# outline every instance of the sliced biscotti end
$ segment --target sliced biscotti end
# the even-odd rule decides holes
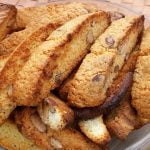
[[[15,23],[17,10],[15,7],[16,6],[5,4],[0,3],[0,41],[5,38],[7,34],[11,31],[14,23]]]
[[[74,77],[74,78],[71,83],[69,89],[68,97],[67,98],[70,104],[79,107],[85,107],[96,106],[102,104],[106,96],[104,87],[108,73],[109,72],[112,65],[115,57],[115,53],[109,52],[107,52],[101,55],[89,54],[86,56]]]
[[[150,91],[150,67],[149,69],[150,63],[150,57],[149,55],[147,56],[142,56],[138,57],[138,58],[135,71],[134,74],[133,80],[132,93],[132,103],[133,107],[137,110],[139,117],[142,120],[148,120],[143,122],[147,123],[145,122],[150,122]]]
[[[38,147],[32,142],[21,134],[17,128],[16,124],[12,121],[11,120],[7,120],[4,124],[0,126],[0,145],[4,148],[11,150],[28,150],[26,149],[35,150],[42,150],[42,149]]]
[[[96,149],[94,150],[98,150],[101,148],[87,139],[78,131],[76,129],[68,128],[59,131],[55,131],[45,126],[36,112],[36,110],[31,108],[26,108],[22,110],[21,110],[16,113],[16,123],[18,126],[23,135],[24,135],[32,141],[41,148],[46,149],[53,149],[51,150],[58,149],[79,149],[84,150],[86,149],[91,150]]]
[[[98,144],[103,145],[107,144],[110,140],[111,138],[107,129],[103,121],[103,120],[102,116],[97,117],[92,119],[87,120],[83,121],[85,120],[79,122],[79,126],[81,130],[89,139]]]
[[[61,84],[61,83],[69,74],[89,51],[89,48],[94,41],[105,29],[109,25],[110,19],[107,13],[103,12],[96,12],[98,13],[93,13],[81,16],[78,17],[68,22],[53,32],[45,42],[44,42],[38,47],[36,49],[28,61],[19,73],[16,82],[15,81],[13,93],[14,99],[19,105],[35,105],[40,102],[43,98],[48,97],[49,91],[55,88]]]
[[[51,129],[58,130],[65,128],[68,124],[72,123],[74,119],[74,114],[73,110],[57,97],[52,94],[50,94],[38,107],[38,112],[43,122],[51,128]]]

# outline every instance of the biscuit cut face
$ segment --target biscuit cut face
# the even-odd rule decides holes
[[[51,128],[51,129],[55,130],[59,130],[65,128],[66,126],[74,121],[74,113],[72,109],[67,106],[67,104],[66,104],[60,99],[52,94],[50,94],[38,107],[38,112],[43,122]]]
[[[150,89],[150,68],[149,70],[150,60],[149,62],[150,58],[150,28],[149,28],[145,30],[143,34],[142,41],[140,47],[140,53],[137,61],[136,68],[134,74],[132,90],[132,103],[133,107],[137,110],[138,116],[142,124],[145,124],[150,122],[150,96],[149,98],[150,92],[149,93]]]
[[[57,25],[51,24],[52,23],[48,23],[36,29],[21,43],[20,44],[11,54],[10,56],[5,58],[5,56],[3,60],[1,60],[1,64],[0,81],[0,86],[1,84],[0,91],[0,105],[1,103],[0,110],[1,108],[0,117],[0,124],[6,119],[7,119],[9,115],[15,107],[17,105],[12,100],[13,84],[16,79],[16,77],[18,73],[22,68],[32,54],[35,49],[34,48],[34,47],[39,45],[48,37],[51,32],[57,28]]]
[[[71,128],[67,128],[59,131],[55,131],[49,128],[45,128],[44,125],[37,114],[35,109],[30,108],[26,108],[22,110],[17,112],[16,117],[16,122],[22,133],[32,141],[38,145],[40,147],[44,149],[53,149],[51,150],[58,149],[77,149],[86,150],[84,149],[92,150],[94,149],[99,150],[100,148],[100,147],[86,139],[80,132],[76,130]]]
[[[16,125],[13,121],[9,120],[7,120],[4,124],[0,126],[0,146],[2,146],[4,148],[11,150],[30,150],[28,149],[33,150],[42,150],[42,149],[38,147],[32,142],[21,134],[18,129]]]
[[[46,40],[50,33],[55,30],[55,29],[69,20],[75,17],[85,13],[89,13],[86,11],[80,11],[79,8],[77,12],[77,10],[78,4],[74,9],[72,5],[64,5],[63,8],[64,10],[67,6],[71,8],[67,12],[62,12],[62,8],[61,7],[57,7],[57,11],[61,12],[62,15],[58,17],[56,21],[52,19],[56,17],[56,11],[51,18],[45,17],[43,17],[39,22],[38,18],[37,20],[30,23],[29,23],[27,28],[18,32],[15,32],[11,34],[5,39],[0,43],[0,60],[1,58],[0,64],[0,68],[1,72],[0,77],[0,85],[1,83],[0,92],[0,101],[2,108],[1,106],[0,119],[0,124],[4,122],[4,121],[9,115],[15,107],[16,105],[11,99],[13,87],[12,86],[15,80],[18,73],[22,68],[32,54],[34,50],[38,50],[34,47],[36,47]],[[76,13],[72,14],[72,11],[75,11],[76,9]],[[24,73],[28,76],[28,75],[32,73],[30,71],[29,74]]]
[[[121,69],[130,54],[135,46],[137,42],[143,28],[143,24],[144,20],[143,16],[139,16],[141,17],[126,17],[113,22],[112,23],[105,31],[95,42],[92,46],[91,49],[91,53],[86,56],[83,61],[71,82],[67,98],[70,104],[74,106],[83,108],[84,107],[92,107],[100,105],[104,103],[106,96],[106,92],[113,82],[113,81],[118,75],[118,73]],[[103,57],[103,56],[108,54],[108,57]]]
[[[69,74],[89,51],[89,48],[94,41],[105,29],[109,24],[109,17],[107,13],[103,12],[98,12],[80,16],[68,22],[56,30],[48,37],[46,41],[42,43],[39,47],[36,47],[36,49],[28,61],[21,70],[18,75],[15,84],[14,82],[13,97],[14,101],[19,105],[37,105],[42,99],[48,97],[49,91],[59,86],[61,83]]]
[[[100,116],[95,118],[87,120],[83,121],[85,120],[79,122],[79,126],[81,130],[89,139],[98,144],[103,145],[107,144],[110,140],[111,139],[108,131],[103,121],[103,120],[102,116]]]
[[[20,30],[17,32],[15,32],[10,35],[5,39],[0,44],[0,55],[9,54],[26,38],[27,38],[32,31],[36,29],[35,28],[42,24],[45,24],[45,19],[49,21],[49,23],[56,24],[57,24],[60,26],[64,24],[66,22],[78,16],[86,14],[97,11],[97,9],[93,6],[85,5],[81,3],[70,3],[68,4],[53,4],[46,6],[44,6],[29,8],[18,9],[17,15],[16,18],[16,23],[14,29],[15,30]],[[48,23],[47,21],[46,22],[47,23]]]
[[[0,3],[0,41],[3,40],[12,29],[14,22],[15,24],[17,10],[16,10],[15,6],[11,5],[4,4]]]
[[[134,106],[138,113],[139,117],[141,121],[141,122],[146,123],[150,122],[150,89],[150,67],[149,69],[150,61],[150,55],[146,56],[141,56],[139,57],[137,62],[135,71],[133,80],[132,95],[132,105]]]

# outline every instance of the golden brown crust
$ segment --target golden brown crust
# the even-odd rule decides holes
[[[58,132],[50,129],[49,127],[47,130],[47,132],[40,132],[34,125],[31,119],[31,116],[35,113],[35,109],[29,108],[27,108],[23,110],[17,112],[16,117],[16,122],[19,128],[23,134],[33,141],[38,145],[46,149],[52,149],[52,150],[56,148],[62,148],[66,150],[73,149],[77,149],[84,150],[86,149],[91,150],[96,149],[96,150],[100,149],[97,145],[91,142],[90,142],[76,130],[70,128],[59,131]]]
[[[11,112],[15,107],[15,103],[11,101],[11,95],[8,96],[8,90],[10,86],[11,88],[11,92],[13,87],[12,86],[15,80],[18,73],[22,68],[24,65],[28,60],[28,59],[35,49],[35,47],[39,45],[46,39],[49,34],[59,26],[63,24],[69,20],[77,16],[88,12],[78,9],[81,7],[78,4],[73,7],[75,5],[67,4],[69,5],[64,5],[63,8],[58,6],[56,11],[54,10],[55,6],[54,5],[53,16],[51,13],[51,18],[41,16],[43,17],[40,21],[37,19],[29,24],[27,28],[21,31],[17,32],[15,32],[10,35],[0,43],[0,53],[1,57],[5,57],[7,59],[1,61],[0,86],[1,84],[0,91],[0,102],[1,106],[3,106],[2,110],[0,113],[0,123],[1,123],[8,117]],[[61,16],[57,17],[58,18],[54,20],[57,14],[56,13],[58,10],[60,14],[61,12]],[[68,12],[63,12],[63,9],[67,8],[69,7],[70,8],[66,11]],[[9,56],[10,52],[12,54]],[[76,11],[76,13],[72,12]],[[31,72],[28,73],[31,74]],[[47,6],[46,7],[48,10]]]
[[[94,13],[86,15],[81,16],[72,20],[64,25],[53,32],[45,42],[40,45],[37,49],[40,49],[40,51],[36,50],[30,58],[30,59],[25,65],[19,74],[16,81],[14,85],[14,100],[20,105],[34,105],[40,102],[42,98],[44,98],[47,96],[50,89],[53,89],[59,85],[68,75],[75,67],[85,55],[88,51],[87,47],[91,45],[94,39],[108,26],[109,22],[109,17],[107,13],[103,12],[97,12],[99,13]],[[27,76],[26,77],[25,73],[29,73],[31,72],[33,73]],[[94,33],[89,37],[90,30]],[[95,22],[95,24],[91,26],[92,23]],[[76,55],[72,55],[73,52]],[[92,40],[91,38],[92,35]]]
[[[143,124],[146,123],[150,122],[150,94],[149,96],[150,86],[149,82],[150,78],[150,71],[149,67],[150,63],[150,55],[146,56],[140,56],[137,61],[136,67],[133,80],[132,95],[132,104],[136,109],[138,113],[140,119]]]
[[[30,8],[19,9],[17,14],[16,23],[14,29],[20,30],[22,31],[12,33],[10,36],[0,43],[0,55],[9,54],[31,33],[35,29],[38,24],[41,24],[42,20],[44,20],[44,18],[47,20],[49,20],[49,23],[61,25],[65,23],[65,22],[74,18],[77,16],[78,16],[89,13],[90,12],[94,12],[98,10],[94,7],[82,4],[83,3],[70,3],[68,4],[51,4],[47,6],[45,6]]]
[[[134,74],[132,90],[132,103],[133,107],[137,110],[138,116],[141,122],[141,123],[145,124],[150,122],[150,95],[149,97],[150,85],[149,81],[150,79],[150,71],[149,67],[150,63],[150,44],[149,46],[150,40],[150,28],[149,28],[145,30],[143,34],[142,41],[140,47],[140,53],[137,61],[136,68]]]
[[[16,77],[18,73],[26,62],[32,53],[33,53],[35,45],[36,46],[41,44],[48,36],[57,26],[57,25],[50,24],[48,23],[38,28],[30,34],[28,38],[27,38],[21,43],[20,44],[9,57],[5,58],[7,59],[3,64],[0,74],[0,103],[1,105],[0,110],[1,108],[0,117],[0,123],[1,123],[6,119],[7,119],[12,110],[14,109],[16,104],[11,100],[12,96],[13,84],[16,79]]]
[[[1,146],[6,149],[11,150],[29,150],[27,149],[34,150],[42,150],[42,149],[38,147],[29,140],[22,135],[18,130],[16,125],[13,121],[9,120],[7,120],[4,124],[0,126],[0,146]]]
[[[17,11],[15,7],[16,6],[5,4],[0,3],[0,41],[5,38],[8,33],[12,30],[13,24],[15,23],[16,17],[16,13]]]
[[[80,3],[74,2],[73,3],[57,4],[51,4],[44,6],[34,7],[19,9],[17,14],[16,21],[15,29],[25,28],[27,26],[32,22],[36,20],[39,20],[44,17],[47,17],[55,23],[56,21],[57,23],[59,19],[60,24],[63,24],[63,20],[67,19],[65,18],[70,18],[69,20],[74,17],[78,16],[92,12],[96,12],[97,10],[97,8],[96,7],[92,5]],[[64,12],[65,10],[65,14]]]
[[[120,139],[122,140],[126,139],[127,135],[132,131],[135,129],[140,127],[140,123],[137,116],[136,112],[134,110],[131,105],[131,96],[130,89],[128,89],[128,91],[117,107],[110,111],[105,120],[106,125],[110,132]],[[135,67],[136,65],[137,59],[139,55],[139,51],[133,51],[124,65],[122,69],[119,73],[118,78],[121,78],[125,73],[130,72],[134,72]],[[117,87],[118,82],[115,82],[114,81],[113,87],[108,90],[108,94],[114,93],[113,92]],[[115,80],[117,81],[117,79]]]
[[[113,81],[117,76],[119,71],[122,67],[125,61],[128,57],[135,46],[138,40],[138,36],[139,36],[143,28],[143,20],[144,22],[143,16],[138,16],[140,17],[126,17],[122,19],[113,22],[109,28],[98,38],[91,48],[91,53],[87,56],[85,58],[79,68],[70,86],[68,96],[68,100],[71,105],[78,107],[91,107],[101,105],[104,101],[106,97],[106,92],[108,88],[109,88]],[[111,64],[105,59],[101,56],[107,54],[105,53],[110,53],[110,55],[114,55],[114,57]],[[102,57],[101,59],[98,59],[100,65],[103,60],[103,64],[101,68],[98,65],[98,61],[95,59],[99,57]],[[105,70],[102,70],[103,66],[104,65],[106,65],[107,63],[107,67],[105,67]],[[92,65],[97,67],[92,67],[95,69],[93,69],[88,66],[92,66]]]

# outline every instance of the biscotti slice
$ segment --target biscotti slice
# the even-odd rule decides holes
[[[117,77],[113,82],[109,89],[107,90],[105,102],[101,105],[93,107],[81,108],[74,108],[74,113],[77,118],[82,119],[90,119],[94,118],[103,114],[109,114],[109,112],[119,104],[124,98],[129,89],[130,87],[131,89],[133,78],[133,74],[135,67],[137,59],[137,58],[139,55],[139,50],[137,50],[137,45],[136,48],[130,55],[128,59],[119,72],[118,76]],[[68,84],[70,84],[66,82],[64,85],[64,86]]]
[[[134,74],[132,90],[132,103],[133,107],[137,110],[139,118],[141,122],[141,123],[145,124],[150,122],[150,109],[149,111],[150,105],[150,100],[149,96],[150,86],[149,80],[150,82],[150,68],[149,70],[150,60],[149,62],[150,58],[150,28],[148,28],[144,31],[143,35],[142,40],[140,47],[140,55],[138,58],[135,71]]]
[[[64,128],[69,124],[71,124],[74,120],[74,113],[72,109],[67,106],[67,104],[66,104],[61,100],[57,97],[52,94],[51,94],[38,106],[37,110],[38,109],[39,116],[41,117],[42,121],[52,129],[55,130],[59,130]]]
[[[0,146],[6,149],[11,150],[42,150],[42,149],[38,147],[32,142],[22,135],[19,131],[16,125],[13,121],[9,120],[7,120],[4,124],[0,126]]]
[[[88,14],[90,12],[94,12],[98,10],[94,7],[80,3],[70,3],[68,4],[51,4],[47,6],[36,7],[32,8],[27,8],[19,9],[17,13],[16,22],[16,26],[14,30],[16,29],[22,31],[15,32],[10,35],[10,36],[0,43],[0,55],[9,54],[25,39],[27,38],[29,34],[31,34],[33,30],[35,30],[36,27],[44,23],[43,20],[45,18],[50,21],[48,22],[54,24],[62,25],[66,22],[76,17],[84,14]]]
[[[138,113],[139,118],[143,124],[148,123],[150,122],[150,67],[149,69],[150,61],[150,55],[146,56],[142,56],[138,57],[138,58],[135,71],[134,74],[132,90],[132,104],[137,111]]]
[[[96,12],[97,10],[97,8],[96,7],[92,5],[80,3],[74,2],[73,3],[59,4],[51,4],[44,6],[33,7],[23,8],[18,10],[16,20],[15,29],[19,29],[24,28],[29,25],[29,24],[37,19],[39,20],[45,16],[46,16],[50,19],[56,22],[56,21],[60,20],[61,25],[64,19],[65,21],[66,17],[70,19],[80,15],[86,14],[92,12]],[[70,15],[67,14],[69,13]]]
[[[122,140],[126,139],[129,133],[136,129],[136,128],[140,127],[140,123],[139,122],[136,114],[134,110],[131,105],[131,97],[130,92],[128,92],[120,104],[108,114],[105,120],[106,125],[109,131],[118,138]]]
[[[53,149],[51,150],[58,149],[64,149],[66,150],[75,149],[86,150],[84,149],[92,150],[96,150],[100,149],[100,147],[86,139],[81,133],[76,130],[71,128],[67,128],[59,131],[55,131],[45,126],[42,122],[35,109],[30,108],[26,108],[22,110],[17,112],[16,115],[16,122],[19,128],[23,134],[35,143],[40,147],[44,149]]]
[[[15,81],[17,74],[21,69],[29,58],[35,49],[34,48],[42,43],[49,35],[49,34],[57,28],[57,24],[54,24],[48,23],[36,29],[22,42],[11,54],[3,64],[3,68],[1,69],[0,76],[0,102],[2,107],[0,107],[1,110],[0,115],[0,124],[7,118],[13,109],[14,108],[9,109],[8,107],[13,106],[11,105],[15,106],[15,102],[14,105],[12,101],[11,102],[12,88],[13,82]]]
[[[73,79],[69,89],[68,98],[69,103],[74,106],[79,107],[91,107],[100,105],[105,102],[107,88],[108,89],[110,87],[113,81],[117,76],[119,71],[122,67],[125,62],[128,58],[128,57],[135,46],[142,31],[143,27],[143,23],[144,19],[142,15],[138,17],[126,17],[113,22],[112,23],[106,30],[96,41],[91,48],[91,53],[86,56],[79,68]],[[115,55],[112,57],[113,56],[105,57],[103,58],[102,56],[107,54],[105,53],[109,53],[109,55]],[[102,58],[100,59],[97,58]]]
[[[16,17],[16,13],[17,11],[15,7],[16,6],[4,4],[0,3],[0,41],[5,38],[8,33],[12,30],[13,24],[15,23]]]
[[[12,88],[12,84],[16,78],[16,76],[19,70],[21,70],[21,69],[24,64],[28,59],[32,53],[35,47],[45,40],[48,35],[59,26],[77,15],[77,16],[83,13],[79,11],[76,12],[78,13],[72,14],[73,9],[75,11],[76,8],[72,8],[71,10],[66,12],[62,12],[62,15],[57,20],[53,21],[52,17],[51,20],[47,17],[43,17],[40,21],[31,22],[28,27],[24,30],[17,32],[12,33],[9,37],[3,40],[0,44],[0,53],[1,57],[5,56],[9,56],[9,60],[7,57],[5,61],[1,61],[1,74],[0,85],[1,83],[0,92],[0,101],[2,108],[1,106],[2,111],[0,113],[0,124],[7,118],[16,105],[11,100]],[[13,52],[10,56],[8,55],[12,52]],[[60,6],[60,11],[62,11]],[[63,16],[67,15],[65,18]]]
[[[15,102],[19,105],[37,105],[42,99],[48,97],[49,91],[59,86],[61,83],[76,66],[88,52],[91,45],[94,41],[105,29],[109,24],[109,17],[107,13],[103,12],[98,12],[80,16],[68,22],[53,32],[46,41],[41,44],[32,55],[28,61],[19,73],[13,87],[13,98]]]
[[[102,116],[98,116],[98,117],[91,119],[87,120],[83,120],[79,122],[79,126],[81,130],[89,139],[98,144],[103,145],[107,144],[110,140],[110,136],[108,131],[103,121],[103,120]]]

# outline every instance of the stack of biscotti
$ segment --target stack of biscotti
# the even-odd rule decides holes
[[[60,25],[77,16],[88,13],[88,11],[86,11],[86,7],[84,8],[82,4],[74,3],[72,4],[60,5],[59,7],[56,5],[52,6],[54,10],[53,14],[54,14],[50,19],[46,17],[42,16],[43,17],[39,22],[35,21],[31,22],[31,26],[27,27],[25,30],[17,32],[12,33],[9,37],[3,40],[0,44],[0,49],[2,53],[1,57],[7,56],[7,60],[3,63],[1,70],[0,79],[1,88],[0,89],[0,97],[2,97],[0,101],[3,101],[5,98],[5,103],[1,106],[2,111],[0,112],[0,116],[4,117],[1,117],[0,122],[2,122],[1,120],[3,120],[8,117],[8,116],[15,107],[15,105],[10,99],[8,96],[7,91],[11,91],[11,88],[14,81],[14,79],[18,73],[31,56],[32,54],[42,42],[46,40],[46,39],[50,34],[53,31],[60,26]],[[61,12],[61,16],[58,17],[53,21],[56,16],[57,12],[58,10],[60,14]],[[66,12],[62,11],[68,7],[68,11]],[[82,6],[83,8],[76,11],[77,8],[81,8]],[[24,10],[24,12],[28,13],[28,11]],[[65,18],[63,17],[66,16]]]
[[[17,10],[12,18],[13,22],[7,32],[5,31],[0,42],[0,140],[0,145],[10,150],[31,149],[52,150],[56,149],[73,150],[92,150],[107,149],[112,136],[117,136],[120,140],[125,139],[130,132],[142,126],[141,121],[148,122],[148,109],[149,105],[148,100],[143,100],[143,105],[138,101],[145,97],[138,96],[137,101],[137,83],[139,83],[137,76],[138,72],[142,72],[144,80],[148,81],[149,76],[148,68],[145,73],[140,65],[139,59],[149,55],[149,48],[148,44],[149,38],[149,29],[145,31],[140,48],[139,47],[143,29],[144,21],[144,16],[124,16],[123,14],[115,12],[106,12],[98,9],[94,6],[88,4],[76,3],[64,3],[62,4],[51,4],[46,6],[42,6]],[[147,82],[144,85],[140,82],[143,89],[148,87]],[[134,78],[133,87],[131,87],[133,74]],[[0,30],[4,31],[0,25]],[[134,73],[135,67],[137,71]],[[131,95],[131,88],[132,90],[132,98]],[[143,95],[146,94],[142,91]]]

